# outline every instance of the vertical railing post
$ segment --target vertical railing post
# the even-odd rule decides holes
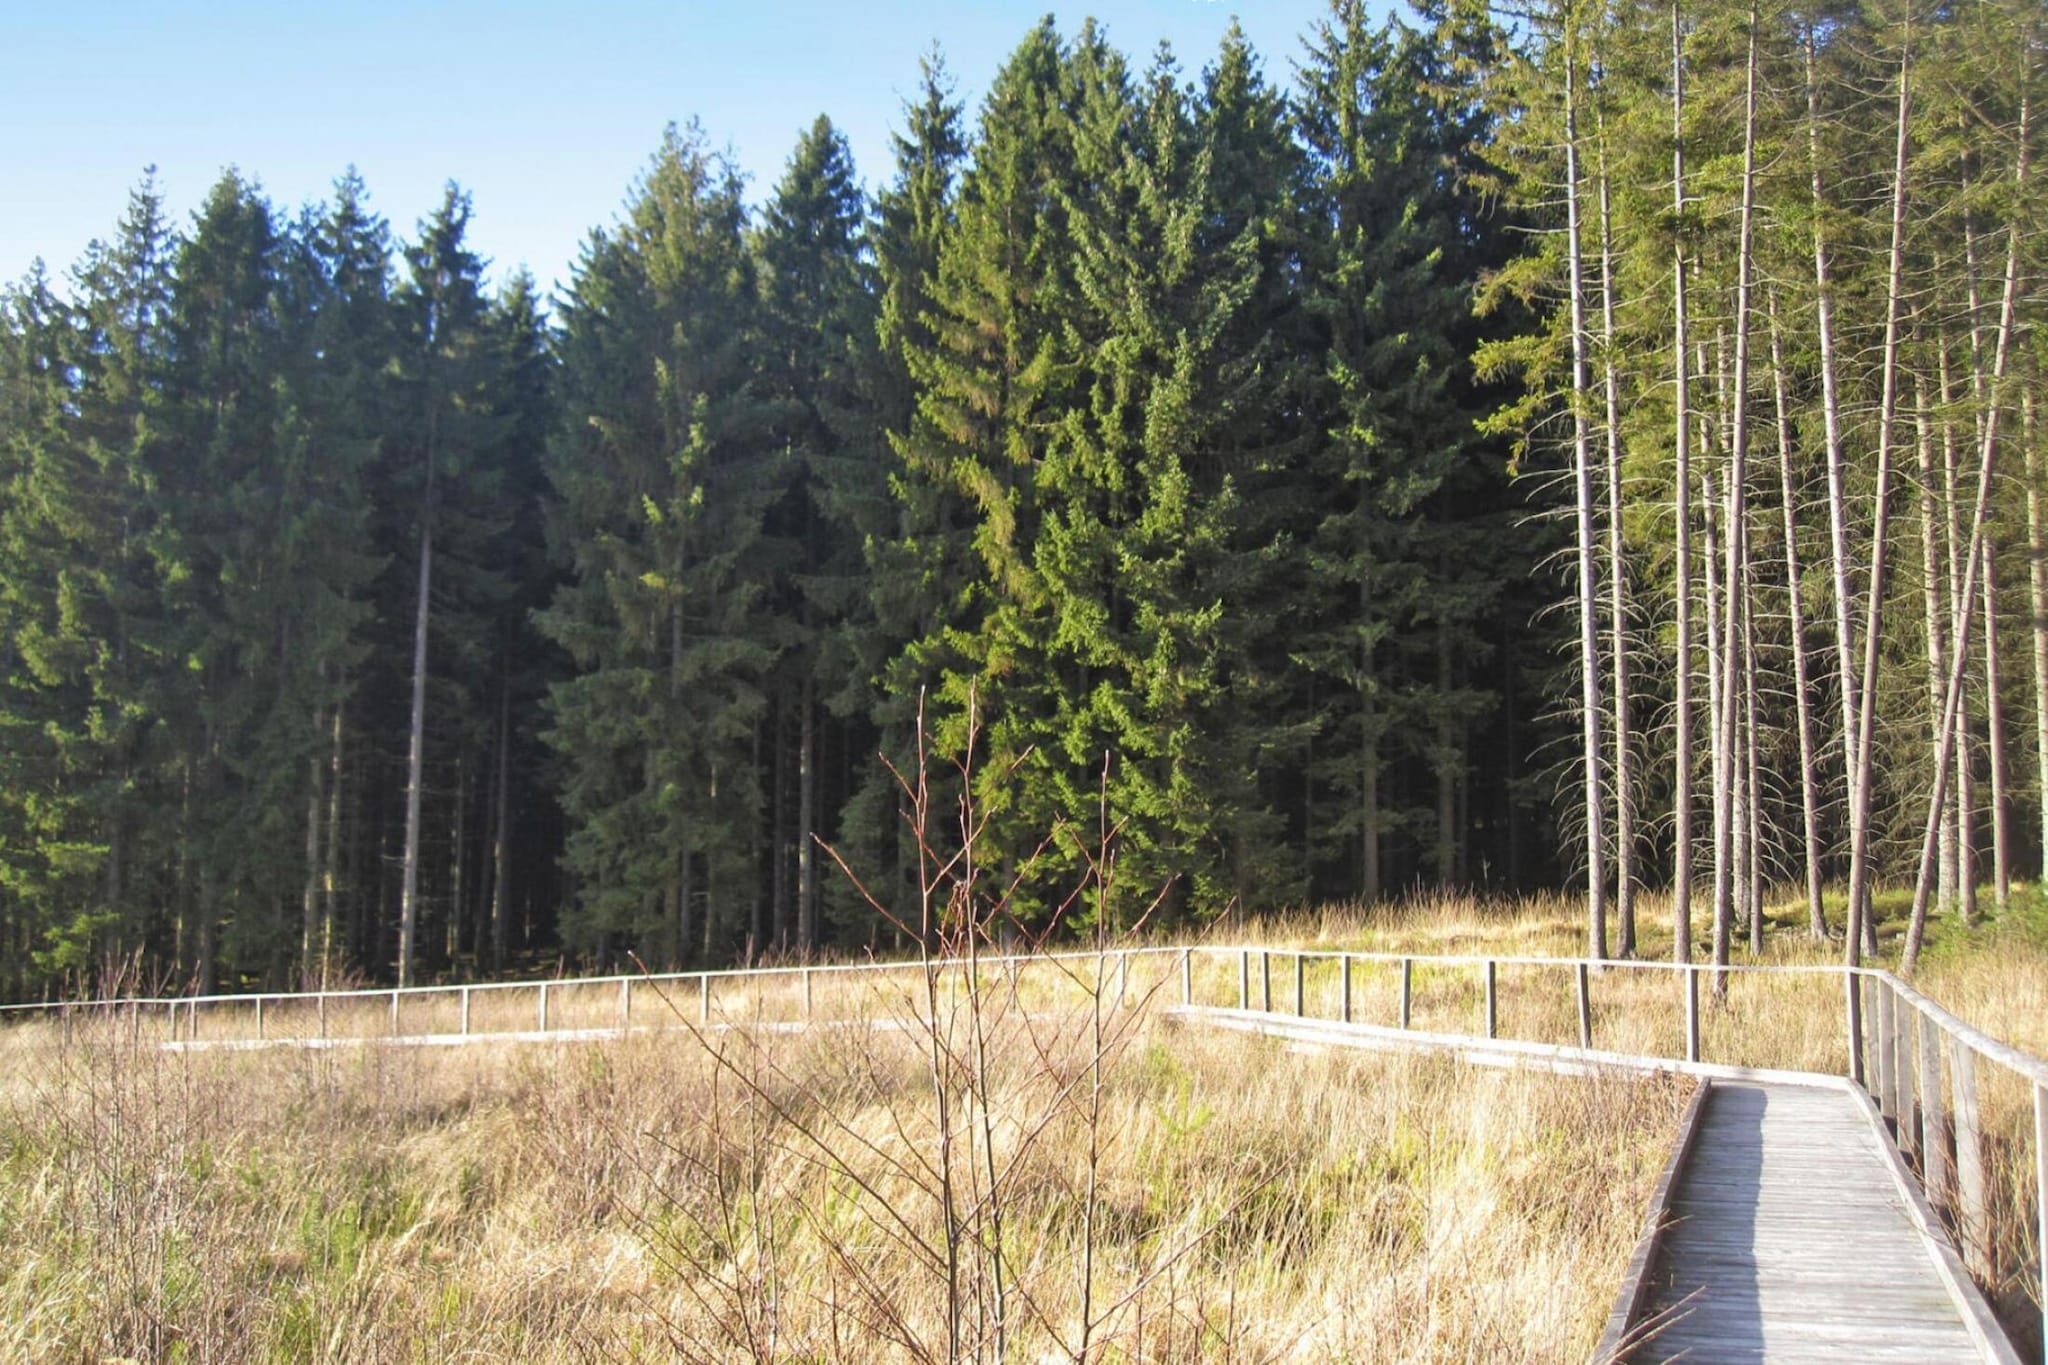
[[[1412,959],[1403,956],[1400,965],[1399,1015],[1399,1027],[1404,1030],[1410,1028],[1411,1018],[1412,986]]]
[[[1865,1086],[1865,1072],[1862,1046],[1861,1005],[1859,978],[1854,970],[1844,969],[1846,1015],[1845,1033],[1847,1056],[1847,1074],[1850,1080],[1860,1086]]]
[[[1239,1009],[1249,1010],[1249,983],[1250,979],[1249,950],[1240,948],[1239,975]]]
[[[1575,968],[1579,1045],[1583,1049],[1590,1049],[1592,1045],[1592,1027],[1590,1001],[1590,968],[1588,963],[1580,961]]]
[[[1294,1012],[1297,1017],[1305,1016],[1305,955],[1297,951],[1294,955],[1293,974]]]
[[[1343,1022],[1348,1023],[1352,1021],[1352,956],[1346,952],[1340,956],[1340,1017]]]
[[[254,1000],[256,1037],[258,1041],[263,1041],[265,1037],[264,1002],[263,996],[259,994]]]
[[[1271,1013],[1271,950],[1262,949],[1260,953],[1261,963],[1261,1012]]]
[[[467,984],[460,988],[459,999],[459,1034],[465,1037],[469,1035],[471,1026],[471,989]]]
[[[631,995],[632,977],[622,977],[620,984],[620,997],[619,1008],[620,1028],[622,1035],[630,1029],[631,1009]]]
[[[1184,1006],[1192,1005],[1192,985],[1191,948],[1183,947],[1180,954],[1181,1001]]]
[[[319,1038],[324,1041],[327,1037],[327,994],[323,991],[316,996]]]
[[[1980,1117],[1975,1076],[1975,1053],[1959,1039],[1950,1039],[1951,1082],[1955,1107],[1958,1230],[1965,1262],[1980,1280],[1988,1282],[1993,1274],[1992,1255]]]
[[[546,1033],[549,1027],[549,983],[543,980],[539,985],[537,1008],[537,1027],[539,1032]]]
[[[1118,952],[1117,1003],[1120,1007],[1125,1004],[1128,998],[1129,964],[1129,950],[1123,950]]]
[[[1872,977],[1871,982],[1872,996],[1871,1009],[1876,1070],[1876,1096],[1881,1117],[1894,1120],[1897,1111],[1895,1085],[1892,1072],[1893,1052],[1890,1041],[1891,1022],[1890,991],[1882,978]]]
[[[167,1031],[166,1040],[170,1042],[177,1042],[176,1015],[176,1000],[167,1002]]]
[[[1497,998],[1496,965],[1495,960],[1487,959],[1484,964],[1484,1036],[1491,1039],[1497,1036]]]
[[[1685,979],[1686,1009],[1685,1029],[1686,1033],[1686,1053],[1688,1062],[1699,1063],[1702,1059],[1700,1028],[1699,985],[1700,971],[1691,967],[1682,968]]]
[[[2044,1316],[2048,1318],[2048,1086],[2036,1082],[2033,1087],[2037,1229],[2038,1288]],[[2048,1360],[2048,1322],[2044,1322],[2044,1360]]]
[[[1897,1122],[1897,1139],[1902,1152],[1914,1159],[1924,1172],[1924,1115],[1927,1108],[1918,1062],[1918,1012],[1901,994],[1894,998],[1894,1070],[1899,1098],[1899,1116]]]
[[[1922,1185],[1929,1203],[1939,1212],[1951,1207],[1948,1146],[1946,1140],[1942,1098],[1940,1028],[1933,1018],[1922,1015],[1918,1024],[1919,1075],[1918,1090],[1920,1098]]]
[[[813,981],[811,969],[807,965],[801,971],[803,1014],[804,1020],[810,1020],[813,1016],[814,1008]]]
[[[711,989],[711,981],[709,973],[699,973],[700,989],[700,1022],[708,1024],[710,1017]]]
[[[391,993],[389,1015],[389,1035],[393,1037],[399,1036],[400,992],[395,987]]]

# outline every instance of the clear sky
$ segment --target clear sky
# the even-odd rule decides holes
[[[545,285],[563,280],[589,228],[611,221],[666,123],[699,118],[714,145],[730,147],[757,201],[771,189],[800,130],[823,111],[846,133],[871,191],[889,178],[888,135],[917,84],[919,54],[938,42],[971,114],[996,67],[1047,7],[1045,1],[761,0],[754,4],[669,0],[590,0],[568,3],[401,0],[131,0],[84,5],[6,0],[7,75],[0,85],[0,280],[17,280],[38,256],[62,279],[90,239],[109,235],[144,167],[151,165],[181,226],[225,166],[258,180],[282,208],[321,198],[346,165],[360,168],[376,206],[405,238],[452,177],[473,193],[472,244],[503,272],[523,261]],[[1142,64],[1164,38],[1191,77],[1207,63],[1235,13],[1275,81],[1290,82],[1301,37],[1326,9],[1321,0],[1104,0],[1049,6],[1065,34],[1093,13],[1114,43]]]

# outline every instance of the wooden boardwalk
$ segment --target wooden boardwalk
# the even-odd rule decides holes
[[[1696,1134],[1670,1188],[1668,1220],[1658,1240],[1646,1296],[1629,1333],[1632,1361],[1982,1361],[1987,1345],[1973,1332],[1942,1265],[1946,1245],[1925,1233],[1890,1165],[1895,1160],[1858,1097],[1839,1089],[1716,1081],[1706,1095]]]

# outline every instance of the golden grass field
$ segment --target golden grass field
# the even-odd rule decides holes
[[[697,997],[635,998],[633,1021],[673,1027],[595,1043],[165,1052],[113,1020],[63,1038],[52,1025],[8,1028],[0,1038],[0,1360],[793,1360],[1583,1360],[1597,1337],[1689,1087],[1673,1081],[1569,1080],[1400,1056],[1291,1054],[1273,1043],[1169,1026],[1149,1004],[1179,998],[1176,959],[1161,957],[1127,986],[1088,970],[919,998],[899,979],[840,980],[828,1011],[849,1024],[789,1033],[695,1029]],[[1275,1003],[1293,988],[1288,947],[1504,955],[1577,953],[1583,927],[1561,898],[1494,908],[1446,901],[1217,929],[1215,942],[1264,941],[1273,949]],[[2030,891],[2004,923],[1936,937],[1919,983],[1959,1015],[2036,1052],[2048,1047],[2048,923]],[[1839,1067],[1839,984],[1740,976],[1703,1021],[1709,1059]],[[1664,975],[1613,971],[1594,985],[1597,1045],[1669,1051],[1681,998]],[[1567,1042],[1575,1024],[1568,975],[1502,968],[1501,1032]],[[1416,974],[1415,1026],[1473,1030],[1481,995],[1474,975],[1446,968]],[[1353,983],[1356,1018],[1391,1016],[1393,977],[1361,966]],[[1237,964],[1198,954],[1197,999],[1235,1004]],[[768,991],[719,997],[715,1019],[774,1015],[790,1005]],[[1302,978],[1311,1013],[1334,1009],[1334,965],[1312,962]],[[1835,953],[1783,928],[1771,959],[1832,961]],[[555,1006],[602,1022],[614,1007],[594,994]]]

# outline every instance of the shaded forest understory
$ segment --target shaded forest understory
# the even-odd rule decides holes
[[[1635,889],[1672,886],[1673,943],[1730,954],[1774,883],[1804,889],[1811,929],[1870,946],[1821,893],[1917,879],[1908,954],[1928,913],[1975,914],[1975,893],[2038,865],[2048,761],[2048,568],[2041,511],[2043,13],[2027,0],[1834,5],[1548,0],[1510,18],[1467,0],[1430,0],[1392,22],[1339,0],[1290,61],[1263,61],[1235,34],[1191,76],[1164,56],[1135,64],[1096,27],[1028,32],[971,116],[932,57],[872,197],[823,116],[757,200],[697,127],[672,128],[552,301],[523,275],[488,286],[460,189],[399,242],[352,171],[327,202],[288,211],[231,171],[182,227],[145,178],[115,230],[59,279],[38,268],[0,298],[0,996],[35,996],[115,962],[182,987],[480,974],[539,959],[689,965],[893,944],[951,896],[991,899],[1025,932],[1188,922],[1418,887],[1584,886],[1590,952],[1636,951]]]

